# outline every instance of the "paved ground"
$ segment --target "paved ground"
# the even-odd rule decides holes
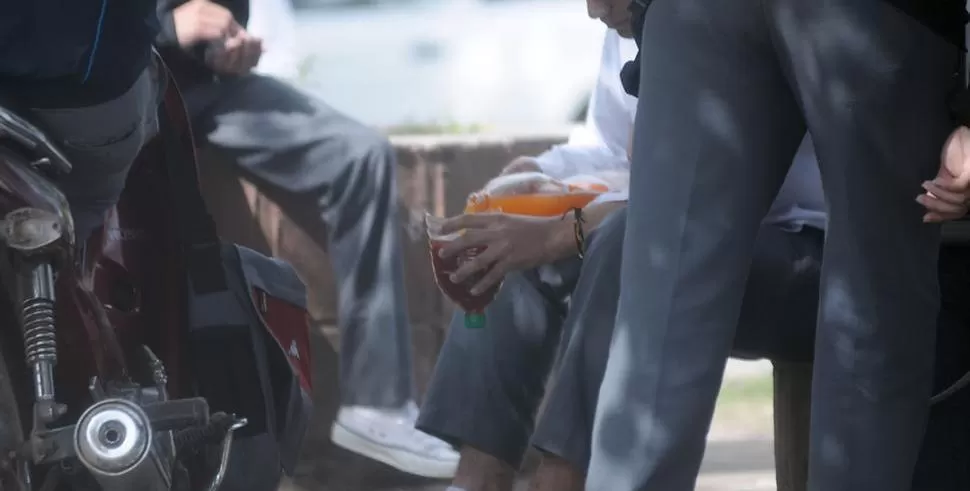
[[[776,491],[773,464],[773,449],[772,442],[766,439],[735,441],[709,443],[701,475],[694,491]]]
[[[729,368],[725,384],[712,428],[711,436],[696,491],[775,491],[771,434],[770,366],[762,363],[732,363]],[[318,435],[307,450],[295,479],[282,487],[280,491],[443,491],[447,486],[443,483],[412,478],[387,467],[356,456],[326,443],[318,443],[326,440]],[[526,491],[526,483],[524,479],[516,491]]]
[[[309,472],[302,472],[295,481],[282,486],[281,491],[442,491],[448,486],[442,483],[410,478],[378,465],[373,465],[337,449],[330,449],[325,459],[331,463],[316,466]],[[712,442],[709,446],[701,476],[695,491],[775,491],[771,441],[765,440],[747,440],[728,442]],[[524,478],[516,491],[523,491],[528,487]]]

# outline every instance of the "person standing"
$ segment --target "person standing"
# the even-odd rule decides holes
[[[732,342],[757,229],[780,186],[806,128],[815,142],[829,214],[821,279],[811,417],[809,489],[815,491],[903,491],[909,489],[929,407],[939,289],[936,272],[940,230],[919,204],[950,190],[965,191],[968,167],[939,168],[941,151],[954,126],[947,103],[959,80],[955,75],[963,32],[963,0],[920,3],[919,20],[883,0],[699,0],[653,0],[633,31],[641,35],[638,105],[619,303],[609,360],[599,395],[587,489],[597,491],[688,491],[694,488],[717,395]],[[591,15],[609,20],[630,4],[624,0],[587,0]]]
[[[444,478],[453,477],[459,456],[449,445],[413,428],[418,411],[414,399],[411,360],[411,343],[405,297],[397,209],[394,150],[385,137],[342,114],[282,80],[253,72],[266,49],[287,48],[264,46],[262,39],[245,29],[250,15],[250,0],[158,0],[162,31],[157,45],[181,53],[177,71],[197,140],[202,146],[232,163],[238,173],[271,199],[331,255],[339,297],[341,407],[330,436],[337,445],[409,473],[426,477]],[[293,12],[275,11],[285,20]],[[291,8],[278,2],[277,7]]]

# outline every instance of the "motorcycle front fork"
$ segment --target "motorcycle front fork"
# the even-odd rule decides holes
[[[142,400],[147,394],[155,394],[146,400],[149,404],[133,404],[129,399],[117,394],[106,394],[97,376],[92,380],[91,389],[96,404],[87,409],[77,424],[58,428],[49,428],[51,424],[66,413],[67,407],[55,401],[54,371],[57,361],[55,314],[55,272],[52,262],[36,259],[18,264],[15,304],[18,308],[23,331],[25,359],[32,376],[34,396],[33,434],[29,451],[32,462],[60,462],[75,455],[104,490],[157,489],[170,489],[172,482],[171,470],[176,456],[175,434],[182,441],[188,442],[195,436],[206,438],[218,437],[219,460],[209,477],[206,490],[215,491],[220,487],[228,466],[234,431],[246,425],[246,419],[222,414],[228,424],[218,425],[211,421],[208,405],[203,398],[169,400],[166,389],[167,377],[163,363],[146,347],[146,354],[155,384],[154,392],[148,392],[143,388],[136,388],[137,396],[132,400]],[[28,461],[21,460],[22,489],[32,490]],[[128,456],[143,453],[149,457],[127,461]],[[156,430],[165,433],[166,445],[154,440],[160,437]],[[118,444],[118,437],[133,444],[127,446]],[[220,433],[209,435],[218,426]],[[138,441],[146,450],[138,450]],[[196,452],[206,447],[190,448]],[[117,426],[126,421],[132,424]],[[126,414],[139,416],[125,418]]]
[[[57,403],[55,398],[54,372],[57,361],[57,354],[55,316],[55,291],[54,268],[50,261],[41,260],[25,264],[19,276],[18,304],[24,341],[24,350],[27,367],[31,372],[34,397],[34,425],[36,429],[43,429],[66,412],[66,406]]]

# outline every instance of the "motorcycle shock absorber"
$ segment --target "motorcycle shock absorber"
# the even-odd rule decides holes
[[[21,317],[24,339],[25,358],[28,368],[32,371],[35,400],[35,415],[42,423],[49,423],[61,415],[65,408],[55,403],[54,371],[57,361],[56,331],[55,324],[55,287],[53,266],[50,262],[42,261],[30,265],[23,277],[24,281],[21,290]]]

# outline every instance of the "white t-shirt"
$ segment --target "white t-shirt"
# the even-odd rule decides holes
[[[598,79],[590,100],[589,109],[583,129],[573,133],[567,143],[555,146],[535,159],[544,172],[558,178],[609,171],[629,171],[627,152],[636,113],[637,100],[624,91],[619,74],[623,65],[635,57],[637,50],[634,41],[622,38],[615,30],[607,30],[605,37]],[[764,222],[796,230],[805,224],[824,230],[826,219],[824,199],[818,167],[810,137],[806,136],[795,157],[790,171]],[[627,191],[605,195],[598,201],[621,201],[627,199]]]

